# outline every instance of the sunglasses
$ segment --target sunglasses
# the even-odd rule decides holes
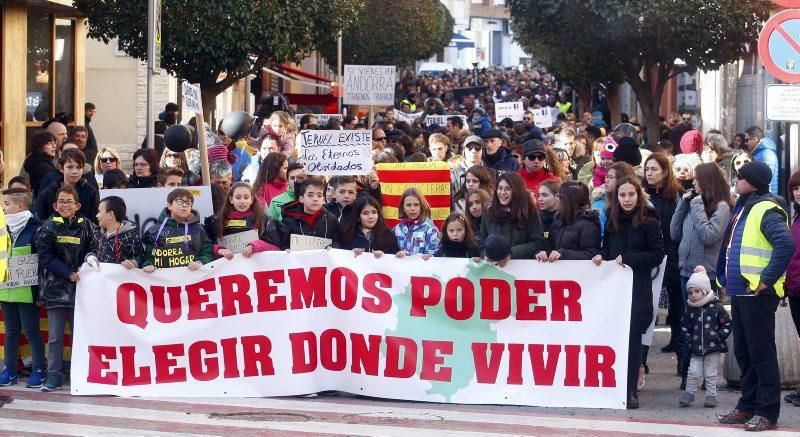
[[[167,153],[166,156],[168,158],[180,158],[181,156],[181,154],[179,153]]]
[[[100,161],[103,163],[113,163],[117,162],[117,158],[115,157],[103,157],[105,158],[100,158]]]
[[[533,160],[540,161],[545,161],[546,157],[546,156],[542,154],[535,153],[533,154],[526,155],[526,158],[531,161],[535,161]]]
[[[479,150],[483,149],[479,146],[475,145],[473,146],[466,146],[465,149],[470,150]]]
[[[386,137],[383,137],[379,138],[373,138],[374,141],[379,141],[386,142],[387,140],[387,138]]]

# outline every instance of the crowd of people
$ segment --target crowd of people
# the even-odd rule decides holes
[[[512,259],[552,263],[568,260],[610,261],[633,270],[628,366],[627,408],[639,408],[638,390],[644,386],[649,348],[642,336],[655,317],[652,275],[666,258],[663,285],[669,297],[670,342],[661,351],[677,353],[682,406],[691,405],[704,380],[706,407],[716,407],[716,368],[730,334],[741,371],[742,395],[734,411],[719,417],[722,423],[740,423],[755,431],[773,428],[778,421],[780,388],[774,333],[775,309],[787,296],[800,333],[800,244],[800,172],[791,176],[788,189],[794,215],[777,193],[777,169],[774,145],[757,126],[730,143],[717,131],[704,135],[682,119],[665,126],[664,137],[683,134],[648,146],[637,123],[623,123],[610,130],[588,111],[576,120],[561,93],[551,93],[551,77],[536,72],[512,77],[489,70],[479,74],[493,92],[477,99],[451,97],[454,87],[471,84],[471,73],[434,79],[405,77],[398,83],[399,107],[387,107],[371,124],[353,115],[332,119],[322,127],[311,113],[303,115],[298,126],[288,112],[274,111],[242,138],[221,128],[195,128],[206,137],[215,216],[201,217],[194,207],[195,197],[186,187],[200,184],[201,162],[197,148],[173,150],[169,131],[162,128],[154,148],[140,148],[126,164],[112,147],[99,147],[93,159],[80,139],[88,130],[52,122],[31,138],[32,153],[25,159],[22,174],[9,179],[2,198],[10,255],[38,253],[40,274],[38,286],[0,289],[5,328],[5,366],[0,385],[16,384],[19,335],[25,333],[34,360],[26,386],[49,391],[60,389],[67,371],[62,356],[64,328],[73,322],[76,287],[82,268],[98,268],[100,263],[113,263],[150,272],[163,267],[156,254],[163,248],[181,254],[174,265],[196,270],[219,258],[233,259],[235,254],[223,244],[224,236],[254,230],[258,236],[241,255],[289,249],[293,233],[329,239],[331,247],[352,250],[356,256],[433,257],[469,258],[503,267]],[[377,174],[325,177],[307,175],[294,140],[303,129],[372,129],[374,163],[443,161],[451,167],[451,215],[437,229],[426,196],[414,185],[404,191],[397,205],[400,223],[391,228],[383,217],[381,183]],[[100,196],[100,189],[132,189],[173,187],[158,221],[141,234],[127,218],[126,202],[119,196]],[[493,98],[527,98],[526,105],[561,102],[562,114],[553,128],[538,128],[529,109],[520,121],[492,121],[485,109]],[[40,333],[37,305],[47,309],[49,335],[47,355]],[[424,116],[443,111],[449,115],[444,126],[425,124]],[[175,106],[166,106],[162,122],[173,126],[181,119]],[[419,108],[425,114],[409,121],[402,116]],[[732,322],[721,302],[731,300]],[[800,390],[790,396],[800,406]]]

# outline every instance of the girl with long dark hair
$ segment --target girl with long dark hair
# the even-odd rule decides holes
[[[342,249],[353,250],[356,256],[364,252],[372,252],[377,259],[385,253],[394,254],[398,251],[397,238],[387,227],[381,212],[381,204],[371,196],[363,196],[356,199],[352,207],[352,211],[344,220],[341,225],[340,238],[340,245]]]
[[[560,259],[571,260],[590,260],[600,252],[600,234],[599,213],[590,207],[588,188],[580,182],[574,181],[568,181],[561,185],[559,191],[559,209],[547,235],[549,253],[544,250],[537,254],[536,259],[543,262],[553,262]]]

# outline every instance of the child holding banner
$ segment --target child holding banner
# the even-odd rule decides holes
[[[480,250],[478,242],[475,236],[475,232],[466,217],[462,214],[454,213],[447,218],[443,226],[440,246],[434,254],[435,257],[466,258],[480,258]]]
[[[365,196],[357,199],[352,206],[352,211],[341,225],[340,244],[342,249],[352,249],[357,257],[364,252],[372,252],[377,259],[385,253],[396,254],[398,250],[397,241],[394,235],[387,227],[382,214],[380,203],[371,196]]]
[[[399,258],[409,255],[421,254],[423,258],[427,260],[436,252],[439,242],[439,233],[431,218],[431,209],[423,194],[415,187],[405,189],[401,197],[398,208],[398,215],[401,221],[395,227],[393,231],[397,239],[399,250],[396,255]]]
[[[88,220],[76,214],[81,206],[78,194],[74,188],[66,186],[59,189],[56,194],[56,200],[53,206],[55,213],[47,219],[37,234],[35,242],[39,259],[39,282],[41,306],[47,308],[48,318],[48,359],[47,380],[42,387],[42,391],[52,391],[61,389],[63,376],[63,339],[66,322],[70,323],[70,329],[74,330],[74,311],[76,288],[76,283],[80,278],[77,272],[83,262],[91,247],[94,225]]]
[[[227,199],[207,228],[207,232],[212,241],[214,241],[213,252],[216,257],[224,257],[229,260],[233,258],[234,252],[223,244],[224,240],[219,237],[225,237],[250,231],[256,231],[257,238],[248,242],[241,254],[248,259],[252,254],[270,250],[278,250],[277,247],[265,241],[266,235],[266,218],[262,206],[256,199],[255,191],[248,183],[238,182],[232,186],[228,194]]]
[[[296,191],[298,200],[287,205],[282,210],[282,217],[280,221],[270,220],[268,224],[268,241],[283,250],[291,248],[291,234],[322,238],[331,240],[330,247],[338,247],[339,233],[339,224],[335,216],[323,208],[324,196],[324,183],[321,177],[310,177]]]
[[[142,265],[144,258],[144,247],[137,226],[132,222],[126,219],[127,208],[123,199],[117,196],[110,196],[105,198],[100,202],[97,218],[100,229],[94,235],[92,242],[92,250],[86,257],[86,263],[97,271],[101,262],[119,264],[128,269],[137,268]]]
[[[0,386],[8,386],[18,384],[17,361],[19,353],[19,334],[23,331],[31,350],[33,370],[25,387],[32,388],[41,387],[44,382],[46,365],[43,341],[40,330],[39,311],[34,303],[39,288],[35,286],[19,286],[0,289],[0,305],[2,311],[5,330],[4,345],[4,368],[0,378]],[[3,192],[3,209],[5,214],[7,229],[10,237],[9,262],[15,257],[20,257],[36,253],[34,238],[41,223],[29,210],[32,202],[30,191],[20,188],[11,188]]]
[[[213,261],[212,244],[208,238],[204,228],[199,222],[199,213],[191,208],[195,199],[190,191],[182,188],[178,188],[169,193],[167,200],[167,206],[161,214],[157,223],[152,225],[144,234],[143,239],[145,246],[145,257],[143,270],[148,273],[152,273],[157,268],[186,266],[191,270],[197,270],[203,265]]]

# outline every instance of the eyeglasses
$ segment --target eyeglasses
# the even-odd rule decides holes
[[[73,200],[57,200],[57,204],[60,205],[64,206],[68,206],[77,203]]]
[[[691,121],[691,118],[684,118],[681,120],[686,121]]]
[[[136,161],[133,165],[134,167],[139,168],[147,167],[150,165],[147,163],[136,163]]]
[[[531,161],[545,161],[546,157],[544,154],[535,153],[531,153],[533,154],[526,155],[526,158]]]
[[[117,158],[115,157],[101,157],[100,160],[103,163],[115,163],[117,162]]]
[[[180,207],[186,206],[191,207],[193,204],[193,202],[179,198],[179,199],[174,200],[174,203],[178,206],[182,206]]]
[[[523,121],[532,121],[532,118],[525,118],[524,116]]]

